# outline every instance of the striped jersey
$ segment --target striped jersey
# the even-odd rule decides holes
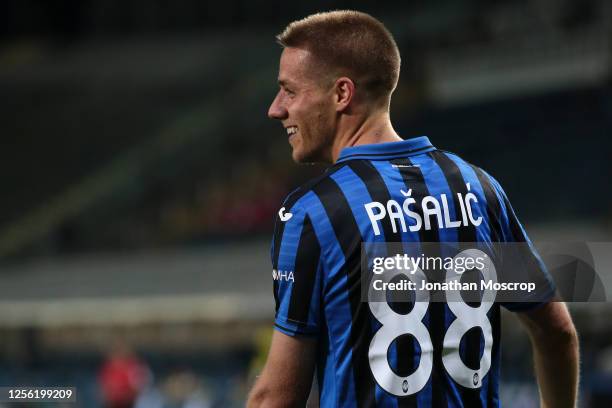
[[[317,375],[321,407],[499,407],[500,337],[500,303],[492,303],[477,316],[478,322],[457,328],[457,322],[465,321],[462,310],[449,302],[414,303],[411,310],[372,305],[362,299],[362,244],[379,242],[426,243],[471,242],[530,242],[498,182],[481,169],[466,162],[454,154],[436,149],[425,136],[398,142],[356,146],[343,149],[337,162],[322,175],[289,194],[277,216],[271,251],[276,309],[275,329],[289,336],[316,336],[318,340]],[[525,309],[535,304],[502,304],[510,310]]]

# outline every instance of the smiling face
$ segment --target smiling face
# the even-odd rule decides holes
[[[281,54],[278,80],[280,88],[268,111],[268,117],[281,121],[286,131],[293,150],[292,156],[294,161],[299,163],[312,162],[332,162],[331,151],[336,132],[336,110],[334,104],[333,82],[322,75],[309,51],[303,49],[286,47]]]

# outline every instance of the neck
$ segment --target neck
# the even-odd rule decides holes
[[[343,148],[369,144],[396,142],[402,140],[392,127],[388,111],[379,113],[360,117],[347,118],[344,129],[339,132],[332,146],[332,162],[336,162]]]

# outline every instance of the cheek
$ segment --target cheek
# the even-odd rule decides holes
[[[328,129],[334,126],[335,120],[335,111],[332,105],[328,103],[322,103],[319,107],[318,111],[317,120],[317,126],[321,128]]]
[[[314,132],[319,133],[329,128],[333,123],[335,111],[329,100],[320,97],[318,100],[305,101],[301,100],[294,101],[289,111],[290,115],[294,117],[298,123],[302,134],[307,135]],[[310,137],[317,136],[311,134]]]

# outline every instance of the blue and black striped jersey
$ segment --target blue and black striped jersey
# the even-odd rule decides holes
[[[444,302],[430,302],[409,311],[393,309],[383,316],[362,300],[361,259],[362,243],[389,242],[420,243],[473,242],[530,242],[499,183],[481,169],[466,162],[456,155],[436,149],[425,136],[398,142],[344,148],[337,162],[322,175],[294,191],[286,199],[277,218],[271,251],[276,307],[275,328],[284,334],[317,336],[319,352],[317,370],[321,407],[500,407],[498,388],[500,364],[500,304],[492,304],[479,314],[479,330],[468,330],[473,324],[460,331],[455,341],[448,341],[448,333],[454,321],[461,319],[459,310]],[[474,198],[469,209],[461,198],[470,195]],[[404,208],[384,205],[391,202],[405,203],[412,198]],[[384,324],[394,327],[384,329],[389,340],[380,342]],[[530,307],[523,304],[503,304],[509,309]]]

